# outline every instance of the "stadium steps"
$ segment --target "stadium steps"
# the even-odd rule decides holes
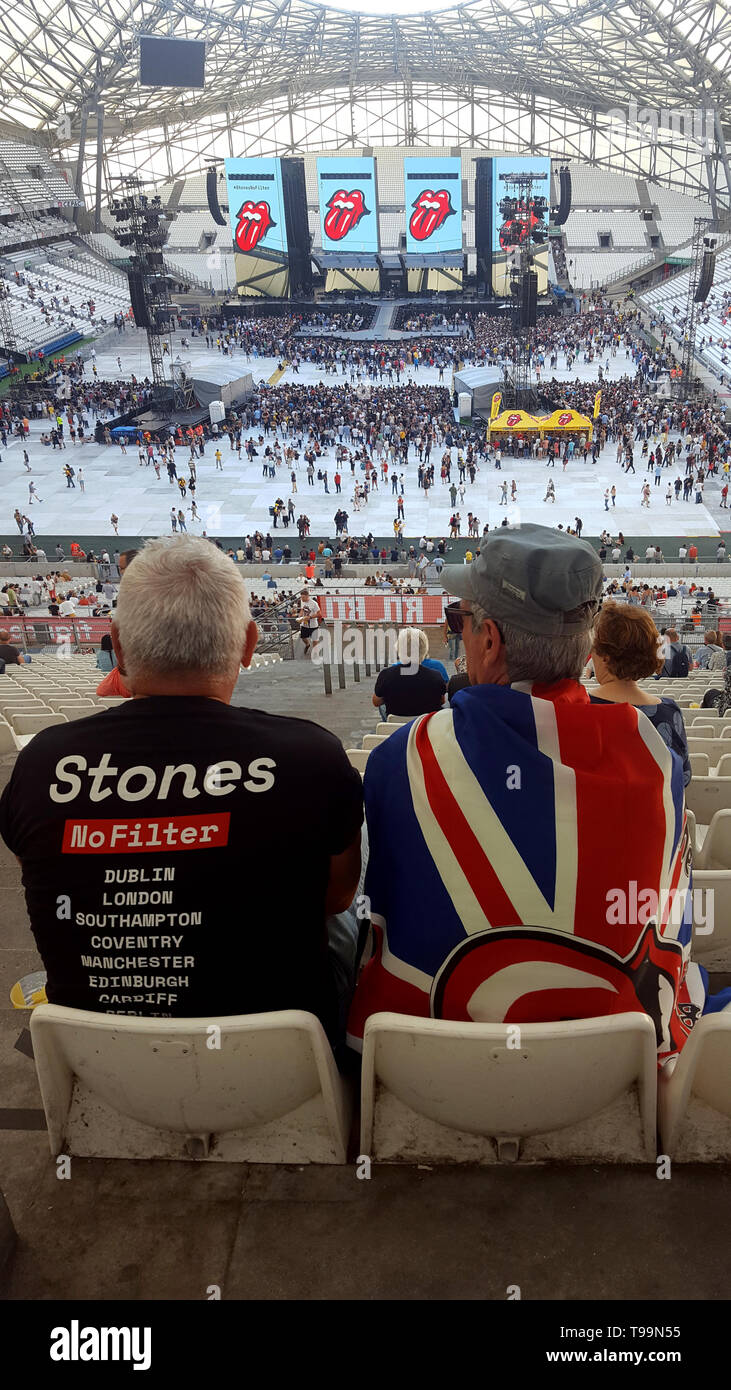
[[[264,667],[240,675],[232,697],[232,704],[239,707],[260,708],[270,713],[298,718],[310,719],[328,729],[341,739],[345,748],[361,745],[363,736],[373,732],[377,715],[371,699],[377,675],[367,677],[362,667],[360,683],[355,683],[351,666],[346,671],[347,689],[339,690],[336,678],[332,696],[325,695],[323,668],[300,655],[293,661],[287,661]],[[301,652],[303,644],[296,642],[295,647]]]
[[[185,268],[181,262],[176,262],[164,253],[163,263],[165,271],[176,279],[187,283],[189,290],[192,288],[207,295],[211,295],[211,287],[200,279],[197,275]]]
[[[370,327],[372,333],[376,336],[383,330],[390,329],[394,312],[397,306],[393,303],[384,303],[379,306],[377,314],[373,323]]]
[[[166,206],[168,210],[173,210],[178,207],[182,195],[185,187],[185,179],[175,181]]]

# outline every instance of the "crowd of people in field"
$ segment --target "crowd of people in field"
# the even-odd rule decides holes
[[[365,510],[373,493],[386,491],[393,500],[393,536],[400,552],[415,484],[427,499],[432,488],[445,489],[444,533],[478,539],[483,530],[470,491],[485,468],[501,470],[505,459],[533,458],[566,468],[573,460],[596,463],[608,444],[616,445],[616,461],[625,476],[640,473],[642,505],[649,508],[653,497],[671,507],[676,499],[702,501],[708,478],[719,477],[721,507],[726,506],[731,459],[724,407],[707,397],[688,404],[654,394],[654,380],[671,361],[662,345],[649,346],[634,311],[611,309],[601,302],[579,316],[542,318],[526,339],[535,377],[545,406],[568,406],[593,417],[598,388],[601,395],[592,438],[588,430],[573,437],[512,433],[489,437],[486,430],[456,423],[453,396],[444,379],[448,354],[502,364],[512,351],[511,329],[504,319],[452,306],[454,312],[417,310],[419,328],[438,327],[438,316],[463,330],[459,337],[379,340],[342,337],[359,319],[359,310],[346,310],[336,316],[338,334],[303,337],[301,314],[240,315],[226,321],[201,318],[181,324],[181,331],[202,336],[210,349],[285,359],[296,367],[311,351],[330,374],[328,383],[284,379],[272,386],[261,380],[248,400],[221,423],[114,438],[110,427],[115,417],[151,404],[153,388],[150,379],[99,379],[94,351],[84,360],[80,353],[48,365],[48,393],[37,389],[26,402],[16,393],[4,400],[0,414],[0,441],[28,433],[30,419],[39,414],[50,423],[40,441],[61,455],[69,491],[86,486],[83,472],[69,462],[69,449],[91,438],[135,455],[181,494],[170,513],[172,530],[200,521],[196,464],[211,443],[217,470],[224,471],[224,456],[258,462],[265,480],[276,483],[266,516],[251,519],[274,529],[296,529],[301,541],[311,534],[311,520],[301,495],[312,489],[343,498],[336,534],[348,533],[353,513]],[[556,369],[572,371],[578,364],[595,366],[594,380],[556,378]],[[332,323],[333,314],[315,311],[304,325],[314,332]],[[440,362],[439,383],[418,378],[418,368]],[[516,502],[516,479],[502,485],[501,504]],[[180,447],[189,451],[189,478],[182,476]],[[605,510],[616,505],[617,487],[606,488]],[[543,501],[556,504],[556,486],[551,478]],[[43,501],[32,481],[28,503]],[[32,525],[22,533],[32,543]]]

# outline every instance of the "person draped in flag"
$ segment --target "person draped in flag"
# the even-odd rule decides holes
[[[602,590],[602,565],[589,543],[542,526],[524,524],[490,536],[471,566],[446,566],[442,578],[448,593],[460,597],[446,609],[448,624],[463,637],[470,685],[452,696],[451,705],[402,727],[369,755],[364,784],[370,855],[365,884],[374,944],[372,955],[361,974],[349,1015],[349,1042],[359,1049],[368,1015],[385,1010],[422,1017],[514,1023],[574,1019],[635,1011],[647,1013],[655,1024],[659,1062],[672,1065],[698,1016],[728,1001],[707,999],[704,974],[690,961],[690,842],[684,807],[683,764],[643,712],[627,703],[593,704],[581,682]]]

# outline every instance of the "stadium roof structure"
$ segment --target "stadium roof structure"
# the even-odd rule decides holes
[[[7,133],[30,132],[67,160],[73,160],[83,108],[93,135],[98,103],[104,110],[104,169],[108,192],[124,173],[136,171],[151,181],[201,169],[207,158],[379,145],[467,145],[585,161],[631,175],[656,178],[691,193],[707,189],[709,176],[726,195],[724,127],[731,125],[731,0],[480,0],[423,13],[372,14],[295,0],[125,0],[6,0],[0,11],[0,124]],[[138,41],[141,33],[206,40],[206,89],[194,92],[138,85]]]

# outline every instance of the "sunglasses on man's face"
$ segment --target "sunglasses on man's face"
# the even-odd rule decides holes
[[[456,634],[463,634],[464,619],[472,616],[472,610],[466,609],[461,609],[459,600],[445,606],[445,617],[449,631]],[[498,623],[493,619],[494,626],[495,626],[501,639],[504,640],[502,629]]]
[[[462,609],[459,600],[445,606],[445,614],[448,630],[453,633],[462,635],[465,618],[471,616],[471,610]]]

